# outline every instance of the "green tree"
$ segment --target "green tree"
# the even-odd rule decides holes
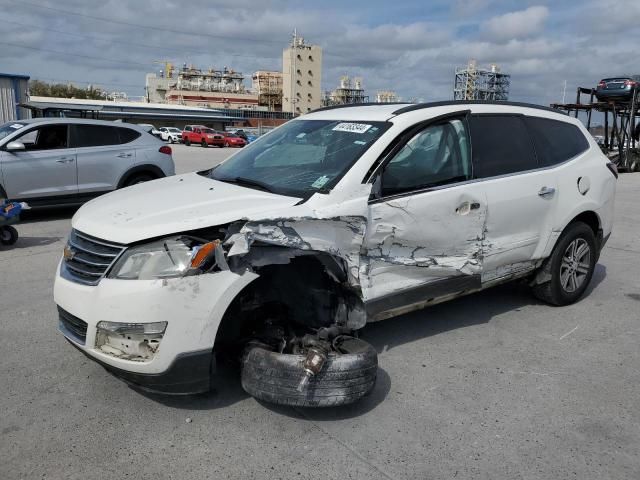
[[[80,88],[70,84],[55,83],[51,84],[40,80],[31,80],[29,83],[29,87],[30,95],[35,96],[66,98],[89,99],[104,99],[104,94],[102,89],[91,86],[87,88]]]

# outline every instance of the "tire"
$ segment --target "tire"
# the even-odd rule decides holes
[[[184,144],[187,146],[190,146],[191,144],[191,142],[189,138],[188,138],[184,140]]]
[[[377,370],[377,353],[371,345],[359,339],[348,337],[342,344],[342,348],[349,353],[330,353],[320,373],[311,377],[302,392],[296,390],[304,374],[302,366],[305,359],[305,355],[281,354],[259,346],[252,347],[245,354],[242,364],[241,381],[243,389],[255,398],[274,404],[305,407],[330,407],[349,404],[357,401],[370,393],[375,385]]]
[[[12,245],[16,243],[19,237],[18,232],[14,227],[10,226],[0,227],[0,243],[4,245]]]
[[[143,183],[149,181],[154,180],[156,177],[151,174],[147,173],[139,173],[133,175],[125,182],[123,186],[126,187],[141,183]]]
[[[541,300],[552,305],[562,306],[574,303],[583,295],[593,275],[598,256],[596,240],[593,230],[583,222],[575,222],[568,226],[558,241],[551,255],[542,266],[542,270],[552,278],[548,281],[533,287],[533,294]]]
[[[208,144],[207,144],[206,140],[202,140],[201,142],[201,146],[204,148],[208,148]]]

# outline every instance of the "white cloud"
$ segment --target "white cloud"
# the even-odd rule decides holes
[[[498,41],[521,38],[526,38],[536,34],[543,30],[545,21],[549,14],[548,8],[544,6],[533,6],[523,10],[504,14],[492,18],[482,24],[481,29],[486,35],[490,39]]]

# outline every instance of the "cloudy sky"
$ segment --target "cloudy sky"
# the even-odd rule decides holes
[[[166,60],[191,63],[204,68],[229,66],[248,75],[259,69],[281,69],[281,53],[294,28],[308,41],[324,48],[323,89],[335,88],[341,75],[362,76],[369,95],[380,89],[393,89],[405,99],[416,98],[425,101],[451,99],[455,66],[464,66],[471,57],[480,65],[499,64],[504,72],[512,74],[511,100],[548,104],[562,99],[563,83],[567,82],[568,99],[574,96],[575,86],[594,86],[601,77],[640,72],[640,0],[537,0],[533,1],[467,0],[338,1],[240,0],[26,0],[0,0],[0,72],[25,74],[48,81],[91,83],[134,96],[144,95],[144,73],[160,69],[153,61]]]

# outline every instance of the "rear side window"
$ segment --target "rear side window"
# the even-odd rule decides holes
[[[527,117],[525,120],[531,133],[534,143],[537,156],[541,166],[550,166],[562,163],[586,151],[590,147],[588,142],[578,127],[565,122],[550,119],[535,117]]]
[[[118,127],[117,129],[119,136],[119,143],[123,144],[128,143],[140,137],[141,133],[137,131],[128,128]]]
[[[115,145],[120,144],[120,138],[117,127],[113,127],[100,125],[72,125],[71,132],[71,144],[73,148]]]
[[[474,174],[475,178],[485,178],[531,170],[539,167],[538,163],[534,154],[533,143],[521,116],[507,115],[472,115],[470,119],[470,128]]]

